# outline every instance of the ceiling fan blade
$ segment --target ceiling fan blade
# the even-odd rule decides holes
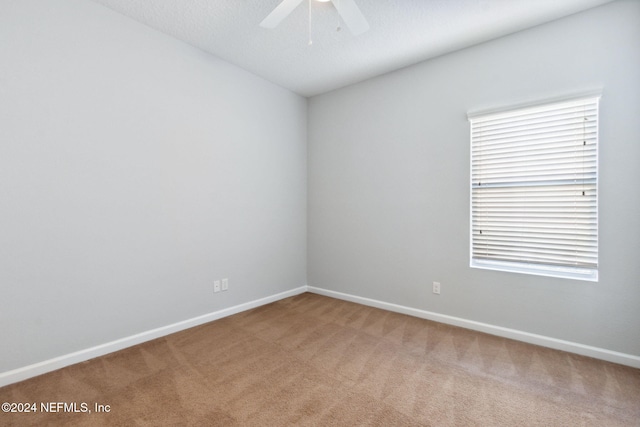
[[[283,0],[260,24],[260,26],[265,28],[272,29],[274,28],[292,12],[303,0]]]
[[[354,35],[358,35],[367,31],[370,27],[368,23],[356,4],[354,0],[331,0],[333,4],[350,30]]]

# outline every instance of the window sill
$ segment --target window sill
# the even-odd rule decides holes
[[[471,259],[470,268],[476,268],[507,272],[552,277],[594,282],[598,282],[598,270],[594,269],[563,267],[557,267],[531,264],[481,260]]]

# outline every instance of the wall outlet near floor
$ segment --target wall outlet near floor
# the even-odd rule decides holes
[[[214,282],[213,289],[214,293],[220,292],[221,288],[221,285],[220,280],[215,280]]]
[[[441,284],[438,282],[433,282],[433,293],[436,294],[440,294],[440,292]]]
[[[221,290],[223,291],[227,291],[229,286],[229,279],[227,278],[223,278],[222,281],[221,286]]]

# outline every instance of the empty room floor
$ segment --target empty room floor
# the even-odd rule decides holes
[[[333,425],[422,426],[504,426],[525,425],[564,426],[640,426],[640,370],[327,297],[305,293],[21,382],[0,389],[0,402],[36,403],[36,413],[0,413],[1,425],[112,425],[329,426]]]

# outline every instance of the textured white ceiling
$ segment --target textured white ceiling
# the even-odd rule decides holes
[[[345,27],[333,5],[312,0],[305,0],[276,28],[271,30],[260,27],[260,23],[282,0],[93,0],[149,26],[186,42],[304,96],[311,96],[344,86],[443,54],[524,29],[606,3],[613,0],[355,0],[371,27],[369,31],[355,38]],[[308,22],[311,5],[311,28]],[[314,43],[309,46],[309,34]]]

